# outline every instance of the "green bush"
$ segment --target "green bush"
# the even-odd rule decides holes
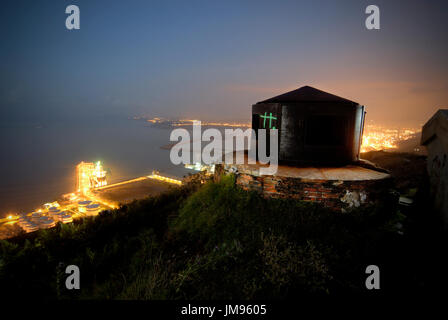
[[[94,218],[83,219],[68,225],[59,225],[55,228],[5,241],[0,241],[0,292],[9,297],[38,297],[52,299],[221,299],[288,298],[304,294],[328,294],[347,291],[356,293],[364,287],[359,274],[351,270],[361,271],[373,260],[382,261],[384,245],[395,241],[393,223],[398,218],[393,208],[366,208],[348,213],[335,213],[315,204],[288,199],[266,199],[254,192],[244,191],[235,185],[235,177],[230,175],[217,182],[210,181],[201,186],[197,183],[169,191],[158,196],[132,202],[118,209],[105,212]],[[65,291],[63,267],[69,264],[79,265],[82,275],[82,291],[74,292]]]

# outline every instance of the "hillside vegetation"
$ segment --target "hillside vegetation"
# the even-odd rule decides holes
[[[68,225],[58,225],[55,229],[41,230],[34,234],[0,242],[0,293],[8,298],[61,299],[252,299],[256,298],[275,299],[290,298],[302,295],[322,295],[346,293],[365,293],[366,265],[377,264],[384,271],[385,292],[416,290],[429,285],[424,268],[417,269],[405,267],[418,255],[427,261],[432,259],[423,242],[415,246],[415,235],[410,224],[401,236],[397,231],[397,223],[407,219],[392,203],[384,207],[374,207],[343,213],[332,212],[318,205],[293,200],[265,199],[255,193],[244,191],[235,185],[233,176],[223,176],[219,182],[210,181],[203,185],[192,183],[143,200],[135,201],[116,210],[104,212],[94,218],[87,218]],[[65,290],[65,265],[76,264],[81,269],[81,290]]]

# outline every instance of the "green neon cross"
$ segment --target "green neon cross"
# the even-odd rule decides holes
[[[274,127],[272,127],[272,120],[277,120],[277,117],[272,116],[272,114],[271,112],[269,116],[267,116],[267,112],[265,112],[264,115],[260,115],[260,117],[262,117],[264,119],[263,124],[263,128],[266,128],[266,119],[269,119],[269,129],[276,129],[274,125]]]

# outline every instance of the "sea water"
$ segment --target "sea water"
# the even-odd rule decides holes
[[[63,194],[75,191],[76,185],[76,178],[75,167],[80,161],[92,162],[101,161],[108,173],[107,177],[108,183],[112,183],[151,174],[152,170],[158,170],[163,173],[180,178],[190,171],[180,166],[175,166],[170,162],[169,151],[160,147],[169,144],[170,129],[152,127],[148,122],[131,120],[124,117],[111,119],[89,119],[73,121],[68,120],[49,124],[17,124],[1,125],[0,130],[0,218],[9,213],[30,212],[46,202],[53,201]]]

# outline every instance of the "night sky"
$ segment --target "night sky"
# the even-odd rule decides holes
[[[368,110],[367,119],[385,123],[421,125],[439,108],[448,108],[448,1],[361,1],[228,1],[157,1],[43,0],[35,1],[11,0],[0,3],[0,125],[24,122],[45,123],[108,116],[115,117],[141,115],[177,117],[194,117],[206,120],[249,120],[251,104],[304,85],[310,85],[364,104]],[[367,30],[363,24],[367,16],[364,11],[368,4],[378,5],[381,11],[381,30]],[[81,14],[81,29],[69,31],[65,27],[66,5],[78,4]]]

